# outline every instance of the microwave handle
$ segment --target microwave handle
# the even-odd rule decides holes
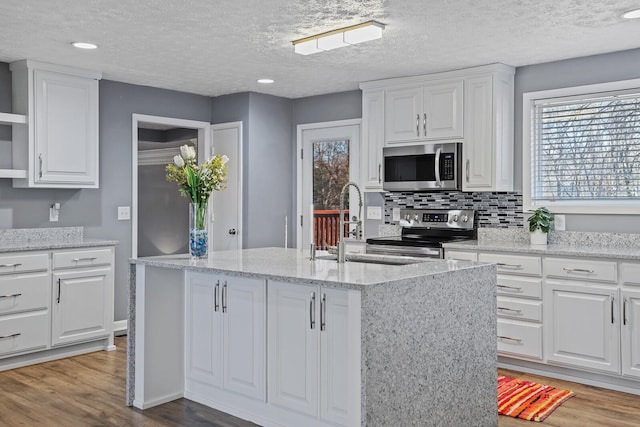
[[[435,157],[435,175],[436,185],[437,187],[441,187],[442,185],[440,177],[440,167],[439,163],[440,163],[441,148],[437,148],[436,150]]]

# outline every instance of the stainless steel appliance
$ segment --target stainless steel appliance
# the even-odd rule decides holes
[[[383,147],[384,172],[383,189],[387,191],[427,191],[460,190],[462,185],[461,171],[462,159],[462,143],[441,143],[437,144],[425,144],[395,147]]]
[[[410,209],[401,209],[400,214],[402,229],[400,236],[371,238],[367,239],[366,252],[374,254],[438,258],[444,258],[442,244],[447,242],[477,239],[477,230],[474,210]]]

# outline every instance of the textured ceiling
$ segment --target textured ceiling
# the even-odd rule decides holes
[[[10,62],[26,58],[102,71],[105,79],[177,90],[211,96],[238,92],[255,91],[291,98],[356,89],[359,82],[428,73],[498,62],[518,66],[640,47],[640,20],[621,20],[620,13],[640,6],[640,0],[585,1],[581,0],[309,0],[302,1],[262,0],[1,0],[0,5],[0,62]],[[371,18],[387,24],[382,40],[307,56],[295,55],[290,41],[313,34],[365,21]],[[88,41],[100,45],[96,51],[81,51],[70,46],[71,41]],[[275,85],[259,85],[255,80],[264,77],[276,79]]]

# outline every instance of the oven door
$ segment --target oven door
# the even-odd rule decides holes
[[[429,144],[395,147],[383,147],[384,169],[383,189],[387,191],[454,190],[459,190],[462,184],[460,175],[461,167],[461,143],[447,143],[443,144]]]
[[[443,259],[443,252],[442,248],[432,247],[412,246],[389,245],[366,243],[366,253],[370,254],[387,255],[393,255],[417,257],[438,258]]]

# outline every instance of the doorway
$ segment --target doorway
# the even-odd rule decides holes
[[[302,125],[298,126],[298,204],[298,225],[297,242],[298,248],[305,248],[314,242],[319,249],[336,246],[339,236],[339,210],[341,189],[349,181],[359,182],[360,119]],[[353,187],[349,187],[349,199],[344,201],[345,212],[351,207],[357,209],[349,213],[345,213],[345,217],[357,215],[358,196]]]

